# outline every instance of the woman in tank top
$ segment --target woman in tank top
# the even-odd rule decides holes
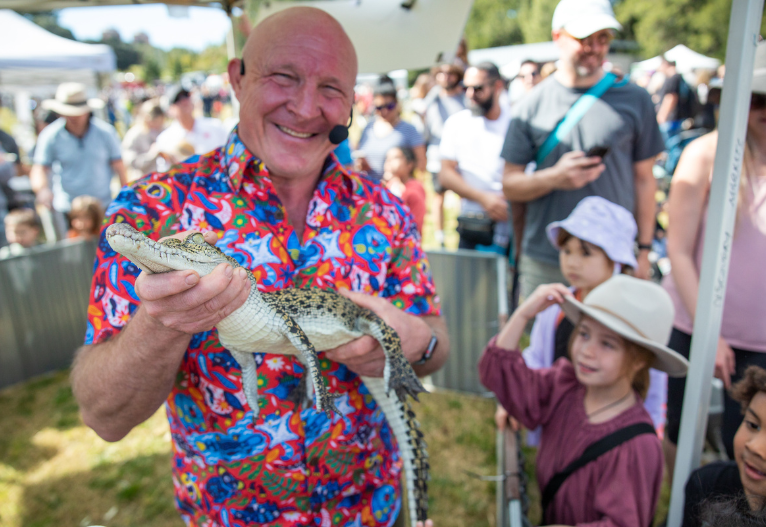
[[[715,375],[723,381],[727,389],[742,376],[748,365],[753,364],[766,367],[766,283],[763,276],[763,266],[766,261],[766,42],[757,47],[745,152],[737,208],[737,218],[731,248],[731,259],[724,303],[722,326],[717,349]],[[671,185],[669,202],[668,254],[672,267],[671,273],[663,283],[675,303],[676,313],[670,347],[688,358],[697,300],[706,217],[718,133],[712,132],[691,143],[682,154]],[[683,379],[670,379],[668,385],[668,402],[665,444],[665,455],[671,477],[675,459],[684,385]],[[729,457],[733,456],[733,437],[742,419],[739,405],[726,393],[722,435]]]

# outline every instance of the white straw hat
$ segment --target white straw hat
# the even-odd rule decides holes
[[[102,100],[93,98],[89,100],[86,95],[86,88],[84,84],[73,82],[59,84],[54,99],[49,99],[42,102],[43,109],[51,110],[62,116],[80,116],[88,113],[95,109],[99,109],[103,108],[105,104]]]
[[[650,367],[664,372],[673,377],[684,377],[688,369],[688,360],[666,346],[670,336],[675,313],[671,298],[662,287],[648,280],[642,280],[625,275],[617,275],[598,286],[581,302],[566,296],[562,309],[568,318],[576,325],[584,315],[592,318],[626,339],[639,345],[653,353],[656,358]]]
[[[603,29],[621,30],[623,26],[616,20],[610,0],[561,0],[555,9],[552,21],[552,30],[558,30],[563,29],[575,38],[585,38]]]

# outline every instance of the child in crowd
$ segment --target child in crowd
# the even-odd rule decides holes
[[[570,290],[575,299],[581,301],[596,287],[616,274],[632,272],[637,266],[633,246],[637,231],[637,226],[632,214],[628,210],[601,197],[591,196],[583,199],[565,220],[551,223],[547,226],[546,231],[549,241],[559,252],[560,267],[563,275],[571,285]],[[568,358],[568,346],[574,327],[566,318],[558,304],[554,304],[537,315],[531,333],[529,346],[523,353],[524,360],[529,367],[534,369],[550,367],[560,357]],[[664,425],[665,418],[663,410],[666,400],[666,374],[651,369],[649,391],[644,402],[657,430]],[[527,443],[535,447],[539,442],[539,431],[530,431],[527,435]],[[499,406],[495,421],[503,427],[508,414]]]
[[[77,238],[92,239],[98,237],[104,216],[104,211],[98,199],[94,197],[83,195],[73,199],[69,215],[71,228],[68,232],[67,238]]]
[[[0,259],[21,254],[27,249],[40,244],[41,225],[40,221],[34,209],[22,208],[9,212],[4,219],[5,235],[9,245],[5,247],[0,248]]]
[[[766,370],[754,365],[748,367],[742,379],[732,387],[731,395],[742,407],[744,418],[734,437],[734,460],[710,463],[698,469],[692,473],[686,485],[683,527],[699,527],[703,525],[719,525],[715,523],[704,523],[702,518],[706,504],[725,500],[746,518],[755,518],[766,519],[766,437]],[[749,524],[744,520],[739,525]]]
[[[426,211],[426,195],[422,184],[415,177],[414,173],[417,163],[414,151],[408,147],[395,147],[388,150],[384,164],[384,171],[383,180],[387,188],[404,202],[409,208],[416,222],[418,230],[422,235],[423,223]]]
[[[666,346],[672,327],[674,308],[669,295],[656,283],[618,274],[598,286],[580,303],[563,284],[549,284],[538,287],[513,314],[500,333],[489,342],[479,363],[480,381],[491,390],[508,413],[529,429],[542,427],[536,470],[543,497],[544,525],[575,525],[591,522],[603,524],[642,526],[651,525],[663,478],[663,458],[661,444],[654,432],[651,418],[640,402],[648,387],[650,366],[678,377],[686,374],[689,362]],[[551,368],[529,369],[517,348],[527,323],[554,304],[558,304],[575,327],[568,346],[569,360],[557,360]],[[599,453],[589,460],[583,455],[594,450]]]

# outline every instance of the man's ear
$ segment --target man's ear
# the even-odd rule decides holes
[[[229,61],[227,68],[228,73],[230,82],[235,92],[235,94],[238,93],[239,88],[242,81],[242,64],[244,64],[242,59],[234,58]]]

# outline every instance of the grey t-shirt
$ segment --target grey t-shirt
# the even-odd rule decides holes
[[[424,144],[423,138],[414,126],[400,119],[390,133],[383,137],[378,137],[375,133],[374,128],[375,120],[373,119],[364,129],[358,145],[358,150],[362,151],[371,169],[368,175],[376,180],[382,179],[385,159],[388,151],[393,148],[402,147],[413,148]]]
[[[544,169],[554,165],[564,153],[577,150],[586,151],[595,146],[607,146],[611,149],[604,159],[605,169],[598,179],[577,190],[567,191],[555,191],[528,203],[523,241],[523,253],[534,259],[558,266],[558,254],[546,237],[545,228],[549,223],[566,218],[582,198],[596,195],[618,204],[631,211],[635,211],[635,193],[633,163],[655,156],[665,148],[656,120],[654,108],[649,95],[643,88],[629,83],[608,90],[588,111],[569,134],[564,138],[540,165],[537,169]],[[551,75],[514,106],[512,118],[501,155],[507,162],[523,166],[534,160],[538,150],[555,127],[564,117],[569,109],[587,89],[566,88]]]

